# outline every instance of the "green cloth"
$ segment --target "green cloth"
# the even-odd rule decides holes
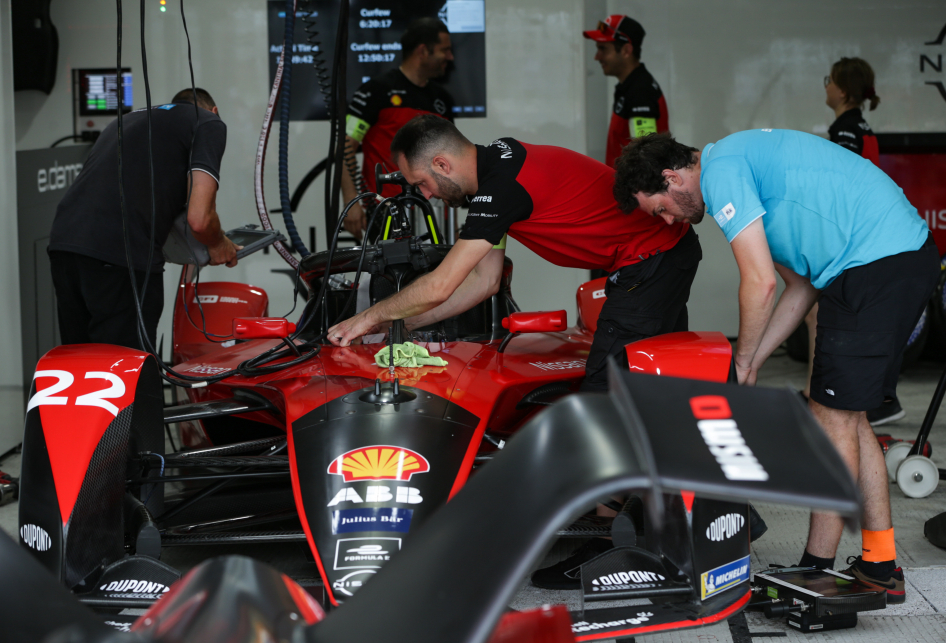
[[[394,358],[394,367],[413,368],[427,365],[438,366],[446,366],[449,362],[439,357],[431,357],[427,349],[410,342],[400,343],[393,346]],[[375,355],[376,365],[387,369],[390,365],[390,359],[391,349],[388,345]]]

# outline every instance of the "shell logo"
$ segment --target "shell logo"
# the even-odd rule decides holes
[[[381,445],[364,447],[350,451],[334,459],[327,469],[328,474],[342,475],[345,482],[360,480],[392,480],[409,481],[414,474],[428,472],[430,468],[427,460],[420,454],[405,448]]]
[[[396,106],[400,106],[403,102],[403,100],[400,96],[395,94],[391,96],[390,101],[392,105]]]

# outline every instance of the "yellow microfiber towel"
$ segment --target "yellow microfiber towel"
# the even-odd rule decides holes
[[[446,366],[449,362],[439,357],[430,356],[428,350],[411,342],[404,342],[393,346],[394,358],[394,367],[413,368],[427,365],[438,366]],[[388,345],[375,355],[375,361],[378,366],[385,368],[390,367],[390,359],[391,349]]]

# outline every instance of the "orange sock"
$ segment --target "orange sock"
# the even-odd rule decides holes
[[[862,530],[862,560],[866,562],[879,562],[892,561],[896,559],[896,551],[894,537],[894,529],[892,528],[882,531],[876,531]]]

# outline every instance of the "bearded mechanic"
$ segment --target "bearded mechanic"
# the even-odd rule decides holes
[[[609,355],[625,356],[624,344],[657,334],[688,329],[686,301],[702,253],[697,236],[687,223],[669,226],[640,212],[622,213],[613,197],[613,171],[602,163],[563,148],[526,144],[511,138],[498,139],[488,146],[473,145],[447,120],[431,115],[416,117],[397,133],[391,146],[392,155],[405,178],[428,198],[436,196],[452,207],[463,205],[470,196],[469,213],[459,240],[437,268],[398,293],[329,330],[330,342],[344,347],[381,324],[404,318],[409,329],[427,326],[460,313],[498,292],[503,266],[507,233],[542,257],[559,266],[608,271],[607,294],[587,361],[583,390],[606,390],[606,360]]]
[[[390,144],[397,131],[418,114],[432,113],[452,121],[454,101],[449,93],[432,79],[444,76],[450,62],[454,60],[449,30],[441,20],[429,16],[413,20],[401,37],[403,61],[399,67],[373,78],[357,89],[349,105],[346,120],[346,164],[352,169],[354,156],[360,145],[363,155],[362,180],[369,191],[375,190],[375,167],[377,163],[390,163]],[[366,216],[361,204],[355,204],[342,225],[359,240],[366,227]],[[351,171],[342,171],[342,191],[346,203],[352,200],[359,192]],[[392,196],[398,193],[394,186],[385,186],[382,196]]]
[[[699,151],[660,134],[645,137],[627,147],[616,165],[616,197],[623,208],[638,206],[674,227],[682,222],[698,223],[708,211],[729,240],[740,272],[739,301],[740,323],[735,355],[736,376],[741,384],[754,384],[760,367],[799,324],[816,300],[820,300],[809,407],[835,445],[859,486],[863,498],[862,555],[855,558],[846,573],[886,589],[888,603],[905,601],[904,575],[897,566],[886,470],[882,452],[865,414],[881,403],[885,392],[895,386],[906,343],[937,282],[939,256],[929,230],[900,188],[870,161],[821,138],[800,132],[768,129],[736,133]],[[838,515],[813,512],[801,566],[833,567],[843,525]],[[776,272],[787,286],[776,304]]]

